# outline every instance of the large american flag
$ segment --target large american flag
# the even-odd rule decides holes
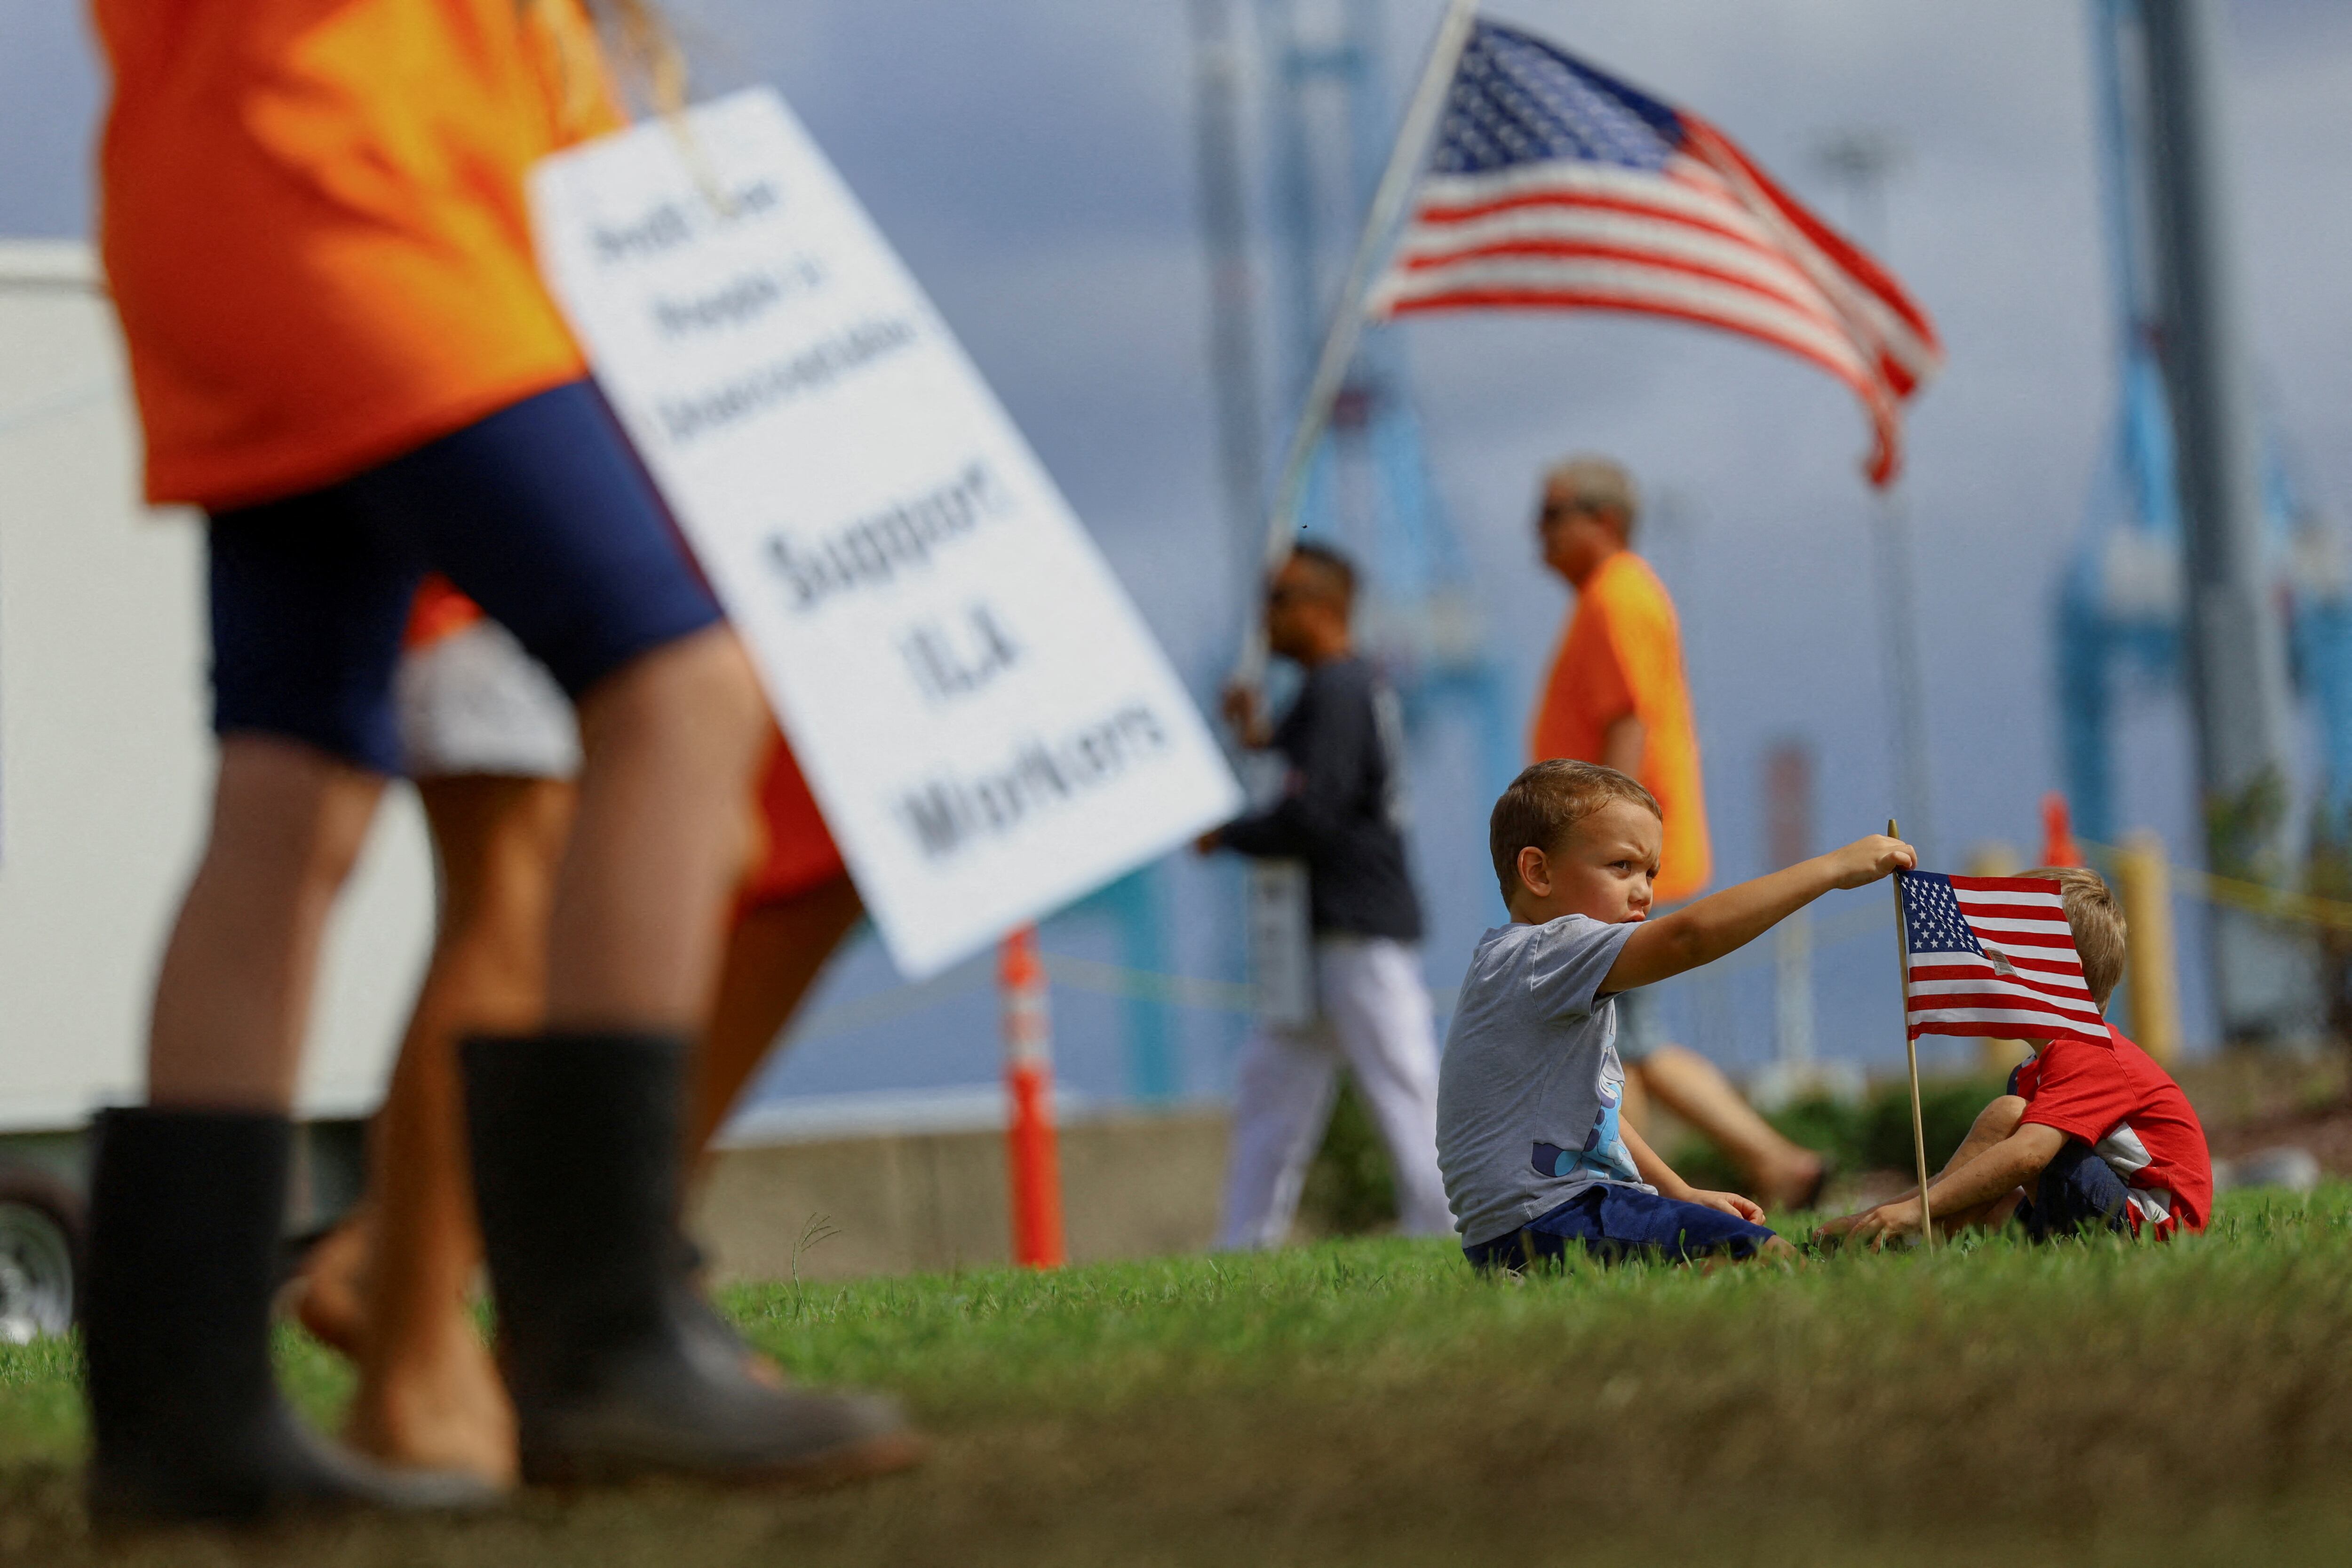
[[[1909,1033],[1986,1037],[2106,1039],[2105,1022],[2087,988],[2056,881],[2040,879],[1963,877],[1916,872],[1897,874],[1904,919]]]
[[[1878,264],[1791,199],[1719,132],[1522,31],[1480,20],[1456,68],[1432,159],[1393,260],[1368,302],[1374,318],[1444,310],[1517,307],[1616,310],[1673,317],[1736,331],[1792,352],[1837,375],[1861,397],[1875,436],[1866,471],[1874,485],[1889,483],[1900,465],[1901,404],[1941,366],[1942,350],[1928,318]]]

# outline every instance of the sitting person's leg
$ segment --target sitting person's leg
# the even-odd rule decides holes
[[[1980,1155],[2008,1141],[2018,1130],[2027,1101],[2011,1093],[1995,1097],[1977,1117],[1968,1135],[1937,1173],[1937,1180],[1970,1163]],[[1996,1227],[2007,1222],[2024,1195],[2015,1188],[1957,1211],[1936,1209],[1933,1217],[1939,1234],[1950,1235],[1968,1227]],[[1816,1234],[1828,1240],[1850,1236],[1865,1215],[1886,1205],[1901,1204],[1918,1195],[1916,1184],[1867,1208],[1824,1223]]]
[[[1644,1098],[1652,1098],[1723,1152],[1738,1170],[1752,1196],[1769,1209],[1806,1208],[1817,1201],[1828,1170],[1822,1156],[1789,1140],[1764,1120],[1706,1057],[1662,1037],[1656,997],[1637,990],[1620,996],[1618,1049],[1627,1071],[1626,1117],[1643,1131]]]
[[[2027,1103],[2020,1097],[2005,1094],[1995,1097],[1977,1117],[1968,1135],[1937,1173],[1937,1179],[1972,1162],[1981,1153],[2007,1141],[2016,1131]],[[1954,1212],[1934,1215],[1938,1231],[1948,1235],[1968,1227],[1996,1227],[2006,1222],[2024,1194],[2014,1189],[1984,1203]]]

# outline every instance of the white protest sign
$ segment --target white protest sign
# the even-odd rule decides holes
[[[546,160],[530,191],[543,267],[597,374],[747,643],[819,803],[895,961],[910,976],[929,974],[1234,815],[1241,793],[1201,716],[1068,505],[924,294],[802,126],[772,90],[756,89],[693,110],[682,126],[653,122]]]

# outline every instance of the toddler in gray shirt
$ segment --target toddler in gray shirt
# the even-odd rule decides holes
[[[1528,767],[1498,800],[1490,823],[1490,847],[1512,923],[1484,934],[1465,978],[1439,1075],[1438,1145],[1441,1170],[1465,1253],[1480,1268],[1560,1256],[1572,1242],[1606,1261],[1640,1249],[1684,1258],[1790,1251],[1747,1197],[1690,1187],[1620,1117],[1624,1075],[1615,1046],[1615,994],[1695,968],[1737,949],[1827,890],[1862,886],[1916,863],[1909,846],[1875,836],[1650,920],[1651,885],[1658,871],[1663,826],[1654,799],[1634,779],[1598,764],[1553,760]]]

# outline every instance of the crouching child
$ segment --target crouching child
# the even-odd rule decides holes
[[[2116,1233],[2160,1238],[2204,1228],[2212,1205],[2210,1153],[2200,1121],[2178,1083],[2133,1042],[2109,1024],[2097,1038],[2027,1038],[2033,1056],[2011,1073],[2007,1089],[1980,1112],[1967,1138],[1929,1186],[1927,1205],[1939,1234],[2017,1221],[2035,1242],[2066,1235]],[[2106,884],[2094,870],[2045,867],[2019,874],[2056,882],[2089,993],[2103,1014],[2126,965],[2128,939],[2124,917]],[[1822,1226],[1822,1238],[1883,1242],[1920,1234],[1921,1206],[1916,1186],[1902,1196]]]
[[[1461,992],[1440,1073],[1437,1149],[1449,1202],[1471,1263],[1515,1268],[1577,1247],[1605,1262],[1642,1251],[1680,1259],[1792,1252],[1740,1194],[1696,1189],[1681,1179],[1619,1115],[1625,1076],[1614,1045],[1617,995],[1724,957],[1830,889],[1861,887],[1916,863],[1908,845],[1877,836],[1651,919],[1652,887],[1660,868],[1662,818],[1651,793],[1623,773],[1590,763],[1553,760],[1526,769],[1496,802],[1490,823],[1490,851],[1511,921],[1482,936]]]

